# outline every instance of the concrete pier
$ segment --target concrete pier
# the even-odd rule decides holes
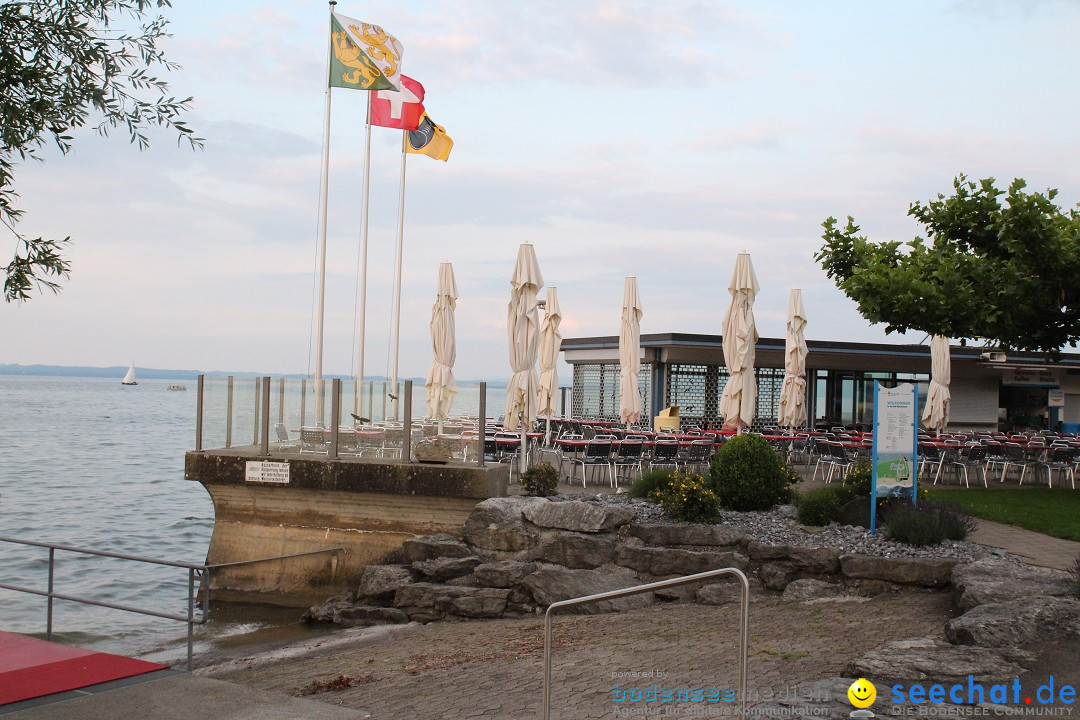
[[[216,521],[206,561],[208,565],[220,565],[342,547],[340,551],[215,568],[210,574],[210,589],[214,600],[258,602],[301,607],[317,603],[354,585],[367,564],[392,561],[406,537],[441,532],[458,536],[471,509],[486,498],[506,495],[508,482],[508,465],[493,464],[484,466],[454,462],[442,465],[356,459],[328,461],[325,457],[280,453],[260,457],[254,448],[227,450],[188,452],[185,458],[185,479],[202,483],[213,500]]]

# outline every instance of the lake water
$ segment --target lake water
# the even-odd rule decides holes
[[[193,448],[196,408],[195,382],[187,381],[187,392],[167,391],[170,380],[145,380],[135,387],[122,387],[118,379],[0,376],[0,413],[4,428],[0,446],[0,536],[194,563],[204,562],[214,523],[212,502],[201,484],[183,479],[184,454]],[[56,592],[180,614],[186,613],[187,571],[58,551],[55,580]],[[174,662],[186,653],[186,625],[179,622],[56,600],[54,607],[54,631],[61,640],[94,649]],[[209,625],[197,628],[198,653],[237,636],[297,621],[301,611],[219,605],[212,606]],[[0,543],[0,582],[44,590],[48,581],[48,550]],[[42,597],[0,589],[0,630],[44,635],[47,605]],[[461,385],[452,412],[476,413],[478,394],[476,385]],[[488,415],[500,416],[505,399],[505,388],[488,385]],[[423,387],[417,391],[418,407],[423,408]]]

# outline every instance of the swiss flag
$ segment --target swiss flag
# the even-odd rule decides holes
[[[424,108],[422,103],[425,94],[423,86],[418,82],[402,74],[400,92],[391,90],[370,91],[370,121],[372,125],[409,130],[417,130]]]

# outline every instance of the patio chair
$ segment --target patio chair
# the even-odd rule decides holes
[[[984,463],[984,472],[988,474],[992,472],[996,473],[999,467],[1004,468],[1006,461],[1003,444],[997,440],[989,439],[982,442],[986,449]]]
[[[1066,478],[1070,480],[1073,489],[1075,489],[1075,472],[1074,465],[1076,452],[1073,448],[1065,446],[1055,446],[1050,448],[1047,457],[1037,463],[1037,468],[1042,468],[1046,470],[1048,487],[1052,488],[1053,471],[1058,471],[1064,473]]]
[[[649,460],[649,465],[650,471],[659,467],[670,467],[673,469],[678,469],[678,456],[680,448],[678,441],[674,440],[663,440],[659,435],[653,447],[652,457]]]
[[[558,463],[557,467],[560,479],[566,479],[569,483],[573,477],[563,475],[563,469],[564,463],[572,461],[583,452],[583,448],[574,446],[562,445],[563,441],[571,442],[584,440],[580,434],[568,434],[563,435],[556,441],[555,446],[557,450],[557,455]]]
[[[1020,468],[1020,473],[1019,482],[1022,483],[1029,465],[1033,463],[1020,444],[1013,442],[1009,442],[1004,445],[1004,452],[1006,461],[1003,467],[1000,482],[1004,481],[1010,469],[1015,468]]]
[[[642,473],[644,442],[637,440],[625,440],[619,443],[615,454],[611,461],[612,469],[611,478],[613,487],[617,488],[620,475],[620,468],[636,468],[639,479]],[[626,476],[629,480],[629,471]]]
[[[358,440],[358,436],[355,428],[350,427],[340,426],[338,430],[338,451],[344,454],[359,455]]]
[[[363,426],[357,432],[356,454],[361,457],[369,454],[373,456],[381,456],[385,441],[385,428],[367,426]]]
[[[843,445],[838,442],[830,442],[826,444],[829,453],[829,457],[827,461],[828,475],[825,480],[826,484],[831,483],[835,472],[839,471],[839,478],[841,481],[854,463],[854,459],[849,455]]]
[[[385,428],[384,440],[380,453],[381,457],[401,458],[404,445],[404,428],[400,426],[390,426]]]
[[[328,454],[328,450],[325,432],[322,427],[301,427],[301,454],[307,453],[320,454]]]
[[[923,477],[928,469],[933,473],[935,485],[940,474],[943,461],[943,457],[940,449],[937,445],[930,443],[919,443],[918,448],[919,460],[918,473],[920,482],[924,481]]]
[[[300,443],[291,439],[284,423],[275,423],[275,431],[278,444],[277,448],[279,451],[289,449],[296,449],[300,447]]]
[[[586,446],[584,453],[579,457],[573,459],[574,464],[581,466],[582,476],[582,487],[586,488],[586,483],[588,468],[605,467],[608,471],[610,480],[612,471],[610,461],[613,444],[611,441],[602,441],[590,440]]]
[[[956,476],[959,484],[960,471],[963,470],[963,479],[966,487],[970,488],[969,475],[969,469],[974,468],[982,473],[984,487],[988,487],[986,473],[984,465],[986,451],[984,447],[976,445],[965,448],[951,449],[950,456],[944,460],[945,467],[952,469]],[[938,479],[935,478],[935,485]]]
[[[693,469],[703,473],[707,472],[709,462],[711,461],[714,445],[712,440],[693,440],[687,448],[686,454],[682,461],[682,465],[684,469]]]

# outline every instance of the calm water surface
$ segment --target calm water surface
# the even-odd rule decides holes
[[[214,523],[213,504],[201,484],[183,478],[184,453],[193,448],[196,404],[195,382],[186,380],[187,392],[166,391],[171,380],[145,380],[135,387],[121,387],[119,379],[0,376],[0,412],[5,430],[0,437],[0,535],[192,563],[204,562]],[[58,592],[181,614],[186,612],[187,575],[185,570],[58,552],[55,585]],[[95,649],[167,660],[179,659],[186,650],[186,627],[183,623],[59,601],[54,606],[54,631],[61,639]],[[218,605],[212,608],[210,624],[196,629],[197,653],[239,635],[297,622],[300,611]],[[0,543],[0,577],[5,583],[38,589],[47,588],[48,550]],[[44,634],[46,616],[44,598],[0,589],[0,630]],[[477,388],[462,385],[455,403],[455,412],[475,412]],[[489,414],[499,415],[506,395],[501,387],[489,387]],[[416,400],[424,401],[422,387]]]

